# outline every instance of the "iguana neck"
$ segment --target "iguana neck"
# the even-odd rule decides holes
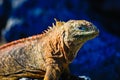
[[[64,42],[64,47],[66,50],[64,51],[68,51],[65,53],[68,55],[66,55],[68,59],[69,63],[71,63],[75,57],[76,57],[77,53],[84,43],[80,42],[82,43],[75,44],[72,42],[66,42],[65,44]]]

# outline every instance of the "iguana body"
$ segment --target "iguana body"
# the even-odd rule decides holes
[[[75,57],[77,52],[80,48],[86,41],[91,39],[98,35],[98,31],[96,27],[92,24],[91,23],[84,20],[71,20],[67,22],[62,22],[56,21],[56,25],[55,25],[45,32],[45,33],[27,38],[21,39],[4,45],[0,47],[0,80],[14,80],[18,79],[22,77],[39,78],[44,77],[44,80],[57,80],[61,77],[59,76],[66,76],[62,78],[68,80],[72,77],[73,77],[69,72],[68,66],[72,61]]]

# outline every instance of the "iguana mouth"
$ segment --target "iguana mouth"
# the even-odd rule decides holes
[[[75,35],[74,38],[79,38],[77,39],[82,38],[86,38],[88,36],[89,37],[93,37],[98,36],[99,32],[100,31],[97,31],[93,32],[88,32],[84,33],[81,35],[82,34],[78,35]]]

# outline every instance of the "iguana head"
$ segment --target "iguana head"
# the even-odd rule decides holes
[[[63,27],[64,27],[65,33],[64,40],[67,41],[77,43],[81,43],[86,42],[86,41],[94,38],[98,35],[99,31],[96,27],[94,27],[96,26],[91,23],[87,21],[83,20],[72,20],[68,21],[67,23],[65,23]]]
[[[71,20],[65,23],[64,24],[62,27],[64,31],[64,37],[63,35],[65,45],[70,49],[66,51],[71,51],[67,53],[68,59],[70,62],[75,58],[77,52],[84,43],[89,40],[94,38],[98,35],[99,31],[96,27],[94,27],[96,26],[91,23],[87,21],[83,20]]]

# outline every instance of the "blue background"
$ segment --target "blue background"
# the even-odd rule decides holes
[[[96,25],[100,30],[100,35],[96,38],[87,42],[81,49],[78,54],[76,58],[70,66],[71,72],[76,75],[79,76],[83,75],[88,76],[93,80],[120,80],[120,32],[119,34],[120,28],[120,0],[99,0],[101,1],[93,0],[1,0],[0,3],[0,26],[1,36],[3,36],[7,42],[30,36],[37,34],[42,33],[43,30],[47,29],[48,26],[51,26],[54,21],[54,17],[61,21],[67,21],[71,19],[84,19],[89,21]]]

